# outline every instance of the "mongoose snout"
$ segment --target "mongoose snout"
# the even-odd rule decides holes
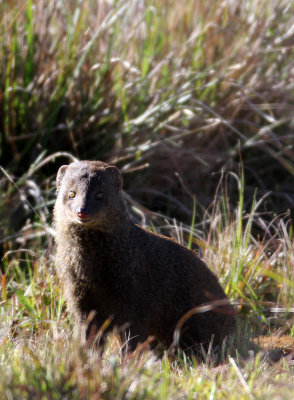
[[[99,161],[81,161],[60,167],[57,176],[57,197],[54,209],[57,251],[56,256],[56,270],[63,285],[69,311],[74,315],[76,326],[81,327],[88,319],[89,315],[95,314],[87,333],[94,327],[100,328],[111,315],[112,323],[109,328],[128,326],[129,346],[133,348],[151,336],[164,346],[170,346],[173,342],[174,331],[179,320],[190,310],[215,300],[223,300],[226,304],[226,296],[216,277],[195,253],[171,239],[148,231],[133,223],[128,213],[121,193],[122,177],[119,169]],[[201,344],[207,348],[212,338],[215,346],[220,345],[223,339],[234,331],[235,323],[232,307],[227,303],[226,307],[218,306],[207,312],[194,314],[186,320],[182,329],[180,344],[184,348]]]
[[[87,219],[89,217],[89,213],[88,208],[84,207],[80,207],[76,209],[77,216],[82,219]]]

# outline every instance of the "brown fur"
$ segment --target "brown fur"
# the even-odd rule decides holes
[[[79,327],[85,323],[91,311],[96,311],[91,326],[100,327],[110,316],[114,319],[111,327],[121,327],[128,324],[131,347],[135,347],[138,342],[143,342],[150,336],[154,336],[165,346],[171,345],[176,324],[185,313],[195,307],[217,299],[227,299],[216,277],[192,251],[166,237],[146,231],[131,221],[121,195],[122,178],[118,169],[97,161],[80,161],[60,168],[57,175],[57,187],[58,193],[54,211],[57,244],[56,269],[64,288],[68,307]],[[233,331],[235,324],[231,306],[226,306],[226,311],[224,306],[209,312],[195,314],[185,322],[182,328],[181,342],[185,347],[202,343],[206,348],[214,335],[214,344],[220,344],[224,337]],[[69,198],[70,191],[74,191],[74,197]],[[84,212],[78,218],[77,212]]]

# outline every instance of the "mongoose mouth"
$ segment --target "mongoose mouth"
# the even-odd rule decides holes
[[[82,218],[76,214],[76,218],[75,219],[76,223],[80,224],[78,225],[90,226],[95,225],[94,219],[91,217],[90,216],[86,217],[82,217]]]
[[[89,212],[81,211],[76,211],[75,216],[76,221],[80,224],[86,224],[84,225],[91,223],[91,222],[93,219]]]
[[[77,216],[81,219],[84,220],[89,219],[89,213],[85,212],[77,212]]]
[[[85,215],[79,215],[79,213],[77,213],[76,216],[77,221],[81,224],[87,224],[93,220],[93,219],[89,214]]]

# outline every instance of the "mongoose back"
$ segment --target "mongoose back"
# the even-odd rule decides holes
[[[129,344],[131,349],[151,336],[165,347],[172,345],[175,327],[183,315],[195,307],[226,297],[216,277],[200,259],[190,250],[171,239],[150,232],[133,223],[128,213],[121,194],[122,180],[120,171],[115,167],[99,161],[79,161],[60,167],[57,176],[57,198],[54,210],[54,216],[56,227],[56,242],[57,246],[56,265],[57,272],[63,285],[69,311],[74,315],[76,325],[80,327],[86,322],[90,312],[94,311],[95,315],[88,328],[88,336],[91,326],[99,329],[110,316],[112,320],[111,327],[128,326]],[[206,349],[213,336],[213,344],[217,345],[234,330],[235,320],[232,314],[232,307],[227,305],[207,312],[194,314],[182,326],[180,343],[182,348],[202,344]]]

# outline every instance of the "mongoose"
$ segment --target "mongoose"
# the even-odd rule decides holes
[[[60,167],[56,178],[57,196],[54,211],[57,244],[56,267],[58,275],[63,285],[69,311],[74,315],[75,322],[79,327],[86,323],[89,313],[94,310],[95,315],[90,324],[98,329],[111,316],[112,322],[111,327],[128,326],[129,344],[130,348],[135,348],[137,344],[152,336],[165,347],[172,345],[175,327],[183,315],[194,307],[219,299],[227,299],[216,277],[192,250],[186,248],[172,239],[148,231],[132,222],[122,196],[122,177],[120,171],[115,167],[99,161],[79,161]],[[206,312],[194,314],[183,324],[180,344],[182,348],[202,344],[206,349],[212,338],[216,346],[234,330],[235,321],[231,305]]]

